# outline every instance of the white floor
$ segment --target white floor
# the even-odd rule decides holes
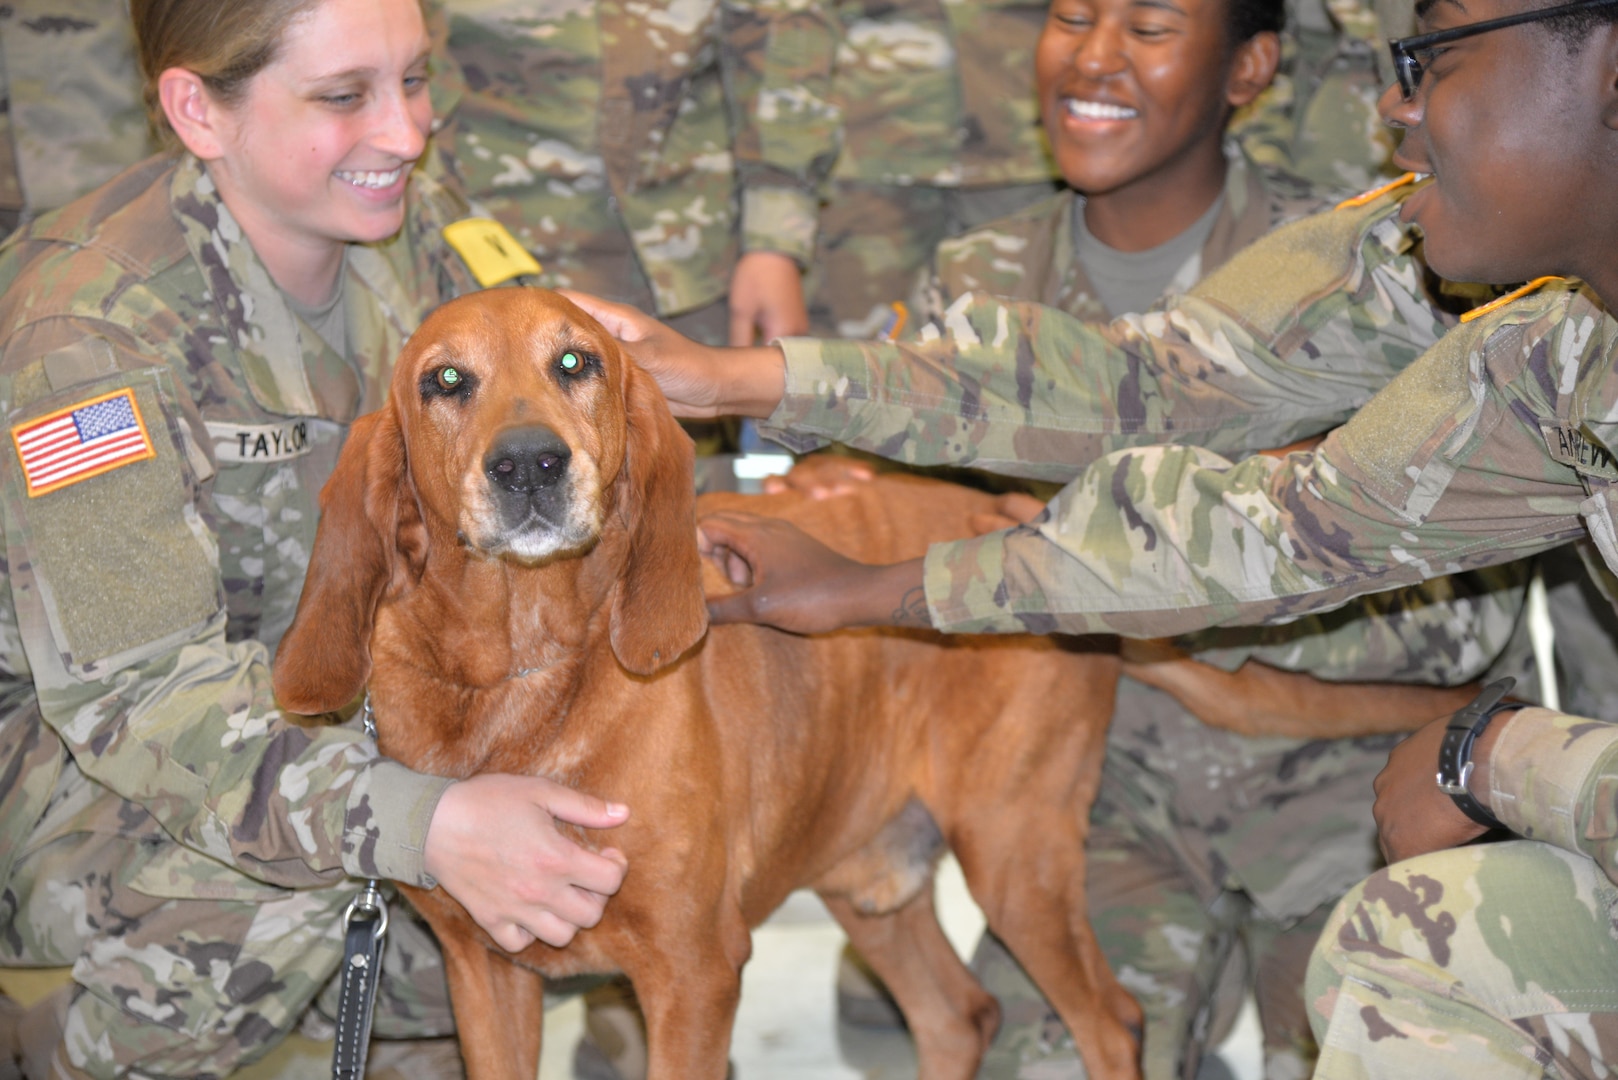
[[[903,1035],[875,1036],[844,1029],[841,1039],[834,1013],[834,976],[844,935],[814,894],[801,891],[754,933],[754,954],[744,971],[742,996],[730,1055],[740,1080],[913,1080],[916,1070],[907,1040]],[[969,896],[957,864],[948,858],[938,873],[938,906],[945,931],[963,957],[969,955],[984,925],[983,916]],[[547,1012],[540,1080],[571,1080],[571,1052],[583,1025],[583,1003],[574,999]],[[1232,1036],[1218,1051],[1237,1080],[1260,1080],[1262,1066],[1256,1014],[1250,1002]]]

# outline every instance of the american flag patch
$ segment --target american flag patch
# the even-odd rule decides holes
[[[23,467],[29,497],[39,496],[139,460],[155,457],[155,451],[131,390],[126,388],[76,404],[13,428],[11,433]]]

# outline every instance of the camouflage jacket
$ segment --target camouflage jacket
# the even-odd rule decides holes
[[[722,298],[740,250],[773,250],[807,263],[813,252],[817,194],[835,150],[836,113],[828,101],[833,25],[818,0],[704,0],[654,6],[613,0],[572,0],[540,6],[508,0],[435,0],[437,106],[446,121],[437,140],[472,198],[518,235],[546,268],[541,284],[583,288],[613,297],[631,259],[649,280],[659,314],[671,316]]]
[[[1049,181],[1057,176],[1042,127],[1033,82],[1033,51],[1047,15],[1045,0],[833,0],[838,28],[832,98],[841,111],[842,140],[833,175],[836,179],[888,184],[918,184],[946,187],[994,186]]]
[[[1112,317],[1095,293],[1084,267],[1074,254],[1074,214],[1082,212],[1083,198],[1066,189],[1050,199],[957,237],[942,241],[934,256],[932,286],[918,315],[934,321],[961,295],[974,291],[1038,302],[1086,321],[1106,321]],[[1298,182],[1266,175],[1231,147],[1224,197],[1205,245],[1180,268],[1170,286],[1170,292],[1184,292],[1245,247],[1282,224],[1324,209],[1326,204]]]
[[[1233,624],[1281,621],[1340,606],[1354,596],[1507,561],[1577,540],[1593,577],[1609,600],[1618,595],[1618,322],[1577,282],[1553,283],[1454,327],[1425,298],[1420,267],[1397,217],[1397,193],[1304,221],[1269,236],[1161,312],[1087,329],[1033,307],[964,298],[919,347],[787,342],[790,392],[773,421],[875,448],[907,445],[906,454],[926,463],[978,447],[980,459],[1026,461],[1025,473],[1072,480],[1033,525],[931,548],[926,561],[926,588],[934,625],[953,631],[1109,631],[1153,637]],[[1618,728],[1542,710],[1523,710],[1499,745],[1492,806],[1513,831],[1590,854],[1618,881]],[[1304,370],[1341,383],[1366,403],[1313,454],[1220,458],[1307,433],[1286,392]],[[1204,445],[1141,445],[1168,436]]]
[[[1318,740],[1243,737],[1201,725],[1167,696],[1125,684],[1109,732],[1109,770],[1103,793],[1139,821],[1151,822],[1179,852],[1200,897],[1208,903],[1223,889],[1241,887],[1272,919],[1295,919],[1330,901],[1375,868],[1374,824],[1369,813],[1369,782],[1385,761],[1390,739]],[[1249,658],[1331,679],[1403,681],[1457,685],[1479,677],[1506,651],[1517,627],[1528,570],[1518,563],[1362,600],[1341,610],[1273,627],[1225,629],[1199,634],[1182,643],[1208,661],[1232,667]],[[973,289],[1041,302],[1088,321],[1109,318],[1074,251],[1072,214],[1082,212],[1082,200],[1070,192],[939,246],[932,317]],[[1192,254],[1172,287],[1182,292],[1273,228],[1322,208],[1300,184],[1271,181],[1233,152],[1223,205],[1202,252]]]
[[[1466,582],[1443,581],[1409,595],[1374,597],[1348,611],[1309,619],[1307,626],[1252,628],[1201,635],[1187,642],[1206,661],[1233,668],[1252,656],[1286,669],[1307,671],[1328,679],[1372,679],[1457,685],[1477,677],[1503,649],[1517,619],[1526,578],[1521,566],[1485,572]],[[939,320],[950,304],[974,289],[1014,299],[1035,300],[1087,321],[1103,321],[1111,316],[1094,295],[1083,267],[1073,255],[1071,216],[1083,205],[1071,191],[939,246],[928,318]],[[1187,289],[1274,228],[1320,210],[1323,202],[1293,180],[1271,177],[1232,152],[1225,202],[1201,253],[1191,259],[1176,278],[1175,288]]]
[[[425,882],[420,855],[428,822],[445,783],[387,761],[357,730],[290,723],[272,701],[268,657],[293,614],[314,535],[318,496],[352,418],[382,402],[392,358],[422,317],[439,301],[476,286],[439,237],[441,226],[464,213],[464,203],[417,171],[405,229],[386,244],[349,247],[342,282],[350,357],[339,356],[291,311],[195,158],[153,158],[15,235],[0,255],[0,397],[12,435],[0,463],[6,563],[0,618],[0,882],[69,771],[79,770],[116,802],[121,828],[154,819],[174,840],[139,879],[157,895],[243,898],[357,875]],[[134,443],[117,467],[58,478],[30,446],[37,423],[67,418],[83,432],[101,431],[111,408]]]
[[[14,0],[0,7],[0,216],[12,221],[63,206],[156,150],[147,123],[126,0]]]
[[[1036,0],[830,0],[840,25],[831,98],[842,112],[842,146],[832,175],[837,179],[871,183],[977,187],[1042,182],[1058,176],[1042,129],[1033,78],[1033,52],[1049,6]],[[1307,180],[1327,190],[1368,188],[1385,170],[1396,139],[1376,113],[1376,98],[1392,78],[1385,42],[1388,33],[1411,32],[1409,0],[1292,0],[1280,73],[1271,87],[1232,119],[1231,134],[1261,166]]]
[[[1168,447],[1117,452],[1094,463],[1052,503],[1047,519],[989,540],[996,552],[934,549],[928,556],[928,594],[939,624],[964,629],[1052,626],[1157,634],[1226,622],[1276,621],[1341,604],[1351,596],[1504,561],[1577,540],[1591,574],[1610,602],[1618,593],[1618,537],[1613,508],[1618,496],[1618,322],[1577,282],[1560,282],[1485,314],[1446,335],[1313,453],[1232,463],[1201,449]],[[1527,709],[1495,746],[1491,805],[1512,831],[1590,855],[1618,882],[1618,725]],[[994,599],[978,585],[1000,565],[1006,569]],[[1039,536],[1040,555],[1025,540]]]
[[[1436,573],[1492,565],[1589,535],[1607,566],[1618,566],[1618,538],[1610,505],[1618,488],[1618,466],[1606,447],[1618,445],[1618,379],[1612,373],[1618,323],[1577,283],[1560,283],[1454,328],[1310,454],[1232,463],[1202,448],[1160,446],[1117,452],[1094,462],[1063,490],[1037,528],[995,535],[978,551],[934,549],[929,558],[929,592],[941,624],[956,629],[1027,628],[1019,609],[1066,630],[1157,634],[1221,624],[1285,621],[1306,611],[1334,608],[1353,596],[1418,582]],[[982,607],[969,580],[984,572],[989,548],[1004,556],[1013,574],[1001,588],[1002,603]],[[1028,535],[1049,550],[1033,566]],[[1257,355],[1243,355],[1250,377],[1261,374]]]
[[[1153,311],[1097,326],[1032,302],[1001,300],[981,292],[964,293],[912,340],[897,342],[785,339],[785,393],[764,429],[796,451],[839,440],[916,465],[955,464],[1066,484],[1097,458],[1114,450],[1171,441],[1238,455],[1285,445],[1339,425],[1456,324],[1431,289],[1410,230],[1399,222],[1397,193],[1304,219],[1266,235],[1186,294]]]
[[[1497,737],[1491,759],[1488,803],[1496,817],[1515,834],[1551,843],[1566,850],[1584,853],[1598,863],[1609,878],[1618,883],[1618,724],[1597,722],[1543,709],[1529,708],[1496,720],[1505,724]]]

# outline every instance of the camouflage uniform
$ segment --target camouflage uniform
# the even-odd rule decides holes
[[[65,205],[156,150],[147,123],[126,0],[14,0],[0,7],[0,236],[32,215]]]
[[[1311,965],[1307,997],[1323,1048],[1318,1076],[1443,1075],[1605,1077],[1618,1056],[1618,930],[1615,926],[1618,819],[1618,725],[1594,723],[1539,708],[1496,719],[1502,726],[1492,759],[1490,803],[1502,822],[1527,840],[1458,848],[1400,862],[1367,880],[1339,905]]]
[[[1033,80],[1033,50],[1046,17],[1046,0],[899,0],[841,0],[834,4],[839,29],[832,97],[841,112],[842,136],[827,203],[820,212],[819,237],[809,282],[811,323],[816,332],[866,338],[882,330],[892,318],[890,303],[908,297],[940,240],[1049,196],[1057,177],[1041,125]]]
[[[1268,169],[1299,177],[1325,190],[1369,188],[1390,172],[1390,157],[1397,144],[1397,133],[1382,122],[1375,105],[1382,90],[1394,80],[1385,40],[1415,32],[1412,0],[1288,0],[1288,25],[1282,36],[1282,59],[1276,79],[1259,97],[1236,113],[1228,129],[1252,158]]]
[[[1152,1079],[1194,1074],[1203,1051],[1218,1041],[1250,984],[1257,989],[1268,1078],[1307,1076],[1315,1052],[1299,990],[1311,948],[1336,897],[1378,866],[1370,788],[1393,740],[1384,738],[1333,741],[1245,737],[1205,727],[1166,694],[1125,678],[1109,732],[1108,755],[1087,841],[1089,915],[1109,961],[1146,1010],[1143,1074]],[[1281,666],[1355,680],[1379,679],[1460,684],[1479,675],[1512,638],[1526,574],[1519,566],[1463,580],[1448,581],[1276,628],[1261,647]],[[1074,215],[1082,212],[1082,198],[1068,192],[941,245],[934,264],[933,315],[971,289],[1044,303],[1090,321],[1109,317],[1073,247]],[[1011,1079],[1083,1075],[1071,1039],[1032,983],[994,938],[984,938],[973,966],[1002,1003],[1006,1018],[980,1076]],[[1172,290],[1184,290],[1269,230],[1321,207],[1294,184],[1269,179],[1233,151],[1223,200],[1208,239],[1177,273]],[[1204,635],[1197,643],[1224,664],[1239,663],[1258,643],[1249,632]],[[1392,648],[1367,622],[1408,643]]]
[[[1618,539],[1612,504],[1618,499],[1618,323],[1576,283],[1553,284],[1455,328],[1431,305],[1395,193],[1279,229],[1163,311],[1090,328],[1038,307],[963,297],[920,346],[787,342],[789,391],[773,422],[923,460],[964,459],[1058,479],[1091,461],[1033,525],[931,548],[924,571],[932,619],[940,629],[1169,635],[1226,623],[1280,621],[1342,604],[1353,596],[1518,558],[1575,540],[1604,595],[1615,596]],[[1354,963],[1377,955],[1425,989],[1420,1003],[1389,989],[1374,1015],[1321,1000],[1318,971],[1313,1007],[1336,1020],[1363,1022],[1360,1037],[1326,1031],[1327,1059],[1349,1076],[1364,1068],[1418,1076],[1435,1048],[1454,1055],[1477,1049],[1422,1026],[1441,1014],[1445,1031],[1461,1028],[1459,990],[1421,960],[1415,937],[1471,920],[1493,956],[1496,981],[1522,980],[1493,1000],[1546,991],[1525,1009],[1541,1017],[1516,1023],[1545,1054],[1603,1059],[1618,966],[1601,962],[1593,989],[1570,967],[1566,1001],[1538,971],[1559,970],[1559,934],[1580,934],[1607,909],[1612,890],[1586,869],[1559,887],[1541,850],[1544,887],[1504,897],[1483,923],[1465,910],[1499,879],[1444,866],[1435,887],[1397,866],[1350,899],[1327,943],[1398,936],[1399,946],[1360,947]],[[1610,877],[1615,794],[1607,725],[1528,711],[1537,721],[1499,754],[1508,765],[1493,803],[1508,826],[1574,851],[1585,843]],[[1282,444],[1334,420],[1327,388],[1336,390],[1346,411],[1367,402],[1314,453],[1231,462],[1214,454]],[[1389,881],[1416,892],[1420,907],[1394,897]],[[1206,444],[1140,447],[1165,436]],[[1545,801],[1559,809],[1523,811],[1519,803]],[[1509,926],[1533,927],[1511,943]],[[1358,1055],[1372,1041],[1379,1062]]]
[[[538,6],[516,0],[438,0],[440,50],[435,104],[446,121],[438,139],[470,196],[525,242],[545,269],[539,284],[580,289],[657,312],[701,339],[723,342],[726,332],[724,297],[741,251],[779,251],[806,265],[813,248],[815,200],[834,144],[835,112],[827,101],[832,26],[815,0],[707,0],[650,6],[613,0],[571,0]]]
[[[860,339],[883,331],[891,321],[890,302],[908,298],[939,241],[1044,199],[1059,179],[1041,125],[1033,77],[1033,53],[1048,7],[1038,0],[905,0],[895,3],[846,0],[835,5],[843,31],[832,94],[842,113],[843,135],[810,279],[813,332]],[[1396,140],[1376,114],[1376,98],[1393,77],[1387,67],[1384,29],[1412,23],[1410,0],[1298,0],[1290,3],[1280,72],[1270,88],[1233,117],[1229,130],[1255,162],[1329,190],[1365,188],[1386,170]]]
[[[3,456],[6,558],[0,620],[0,963],[73,966],[79,987],[57,1057],[81,1075],[219,1076],[267,1051],[327,982],[341,956],[340,914],[365,876],[431,885],[421,863],[426,828],[445,784],[382,758],[357,729],[289,722],[272,702],[268,656],[293,616],[316,526],[317,496],[353,417],[382,403],[392,357],[436,302],[476,286],[438,235],[465,205],[418,170],[402,234],[382,244],[349,247],[341,283],[349,349],[341,356],[292,313],[196,159],[154,158],[14,236],[0,257],[0,397],[14,435],[39,417],[126,392],[143,425],[151,456],[37,495],[13,438]],[[441,970],[428,961],[384,993],[383,1031],[443,1031],[448,1023]]]
[[[933,284],[917,313],[925,320],[940,320],[951,303],[972,291],[1037,302],[1086,321],[1103,322],[1113,317],[1097,296],[1084,266],[1074,255],[1074,215],[1082,211],[1083,197],[1067,189],[1043,201],[939,244],[932,260]],[[1226,185],[1213,225],[1204,246],[1177,271],[1168,291],[1182,293],[1245,247],[1279,225],[1320,210],[1325,204],[1304,185],[1286,178],[1267,176],[1252,165],[1238,148],[1229,147]]]
[[[1418,256],[1416,237],[1397,220],[1397,199],[1391,195],[1293,223],[1258,240],[1187,294],[1169,300],[1161,310],[1096,326],[1032,302],[1004,301],[977,291],[961,295],[911,339],[897,343],[786,338],[782,343],[786,364],[783,400],[764,426],[791,449],[805,452],[834,441],[848,442],[909,464],[959,463],[1012,475],[1065,483],[1102,454],[1171,440],[1239,455],[1289,444],[1340,425],[1457,323],[1440,305]],[[1000,533],[976,542],[998,545]]]

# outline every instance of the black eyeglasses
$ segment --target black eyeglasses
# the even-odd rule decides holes
[[[1576,2],[1522,12],[1513,15],[1420,35],[1389,41],[1393,62],[1404,99],[1408,101],[1414,97],[1425,70],[1422,55],[1437,46],[1489,31],[1611,5],[1618,0],[1576,0]]]

